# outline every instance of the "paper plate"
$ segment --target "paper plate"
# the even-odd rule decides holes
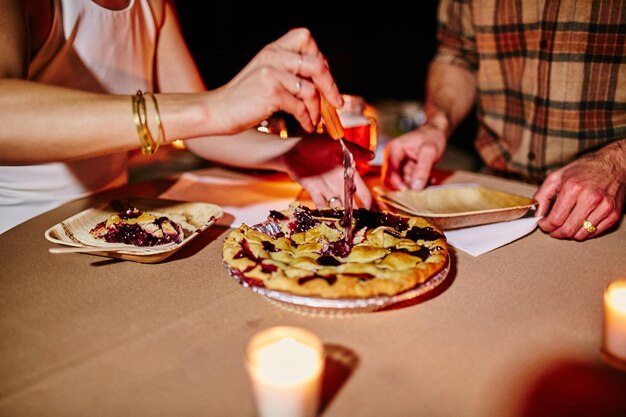
[[[536,205],[536,201],[530,198],[472,184],[468,185],[459,184],[431,187],[418,191],[411,190],[407,191],[380,192],[377,197],[382,202],[395,211],[410,215],[423,217],[444,230],[513,220],[524,216],[532,207]]]
[[[135,197],[131,198],[113,200],[103,205],[85,210],[51,227],[45,232],[45,236],[49,241],[66,246],[92,248],[102,248],[102,252],[88,252],[94,255],[116,258],[144,263],[153,263],[162,261],[177,251],[204,230],[210,226],[224,214],[221,207],[210,203],[192,202]],[[123,245],[125,249],[119,249],[120,243],[109,243],[94,237],[88,232],[97,224],[108,219],[112,215],[124,211],[130,207],[134,207],[140,210],[166,216],[181,225],[185,236],[180,243],[164,245],[162,249],[157,246],[145,247],[130,245]],[[113,247],[117,248],[114,250],[106,250]]]

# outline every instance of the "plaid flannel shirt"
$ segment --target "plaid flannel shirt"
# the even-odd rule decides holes
[[[518,174],[527,179],[541,181],[549,171],[567,164],[581,155],[614,141],[626,138],[626,0],[523,0],[442,0],[439,5],[438,20],[438,51],[435,59],[462,66],[475,74],[477,82],[477,115],[479,126],[475,145],[487,166],[499,172]]]

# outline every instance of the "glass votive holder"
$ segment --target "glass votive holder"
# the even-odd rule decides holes
[[[377,113],[373,106],[367,103],[362,96],[343,94],[344,105],[337,110],[341,123],[344,129],[344,138],[359,145],[364,148],[374,152],[377,150],[378,142],[378,122]],[[356,166],[358,172],[362,175],[370,171],[370,163],[366,161],[357,161]]]
[[[246,365],[251,384],[259,417],[313,417],[317,415],[320,401],[321,385],[325,359],[323,342],[315,334],[297,327],[279,326],[264,330],[254,335],[248,343],[246,353]]]
[[[344,104],[341,108],[336,108],[343,130],[343,138],[373,152],[377,151],[378,145],[378,136],[379,131],[378,122],[378,112],[373,106],[365,101],[364,97],[356,95],[343,94]],[[357,170],[362,176],[371,170],[370,162],[363,160],[356,160],[356,166]],[[317,127],[317,133],[322,134],[327,131],[324,124],[321,120]]]
[[[601,353],[606,362],[622,370],[626,370],[626,279],[611,282],[605,289],[603,298],[604,304],[604,309]]]

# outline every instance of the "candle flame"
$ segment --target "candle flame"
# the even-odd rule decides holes
[[[174,140],[171,144],[172,147],[178,149],[185,149],[186,147],[183,140]]]
[[[607,295],[607,301],[611,306],[614,309],[621,312],[621,313],[626,314],[626,287],[620,287],[616,288],[611,288]]]
[[[257,375],[264,380],[269,383],[277,385],[289,385],[298,384],[310,379],[317,375],[320,371],[321,367],[321,359],[319,353],[312,347],[296,340],[291,337],[286,337],[269,344],[261,348],[256,352],[254,361]]]

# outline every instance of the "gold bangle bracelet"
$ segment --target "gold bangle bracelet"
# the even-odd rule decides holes
[[[148,96],[151,100],[154,106],[155,112],[155,118],[157,125],[158,133],[157,142],[157,148],[159,145],[165,145],[165,134],[159,109],[158,104],[156,98],[153,93],[149,92],[145,92],[143,96]]]
[[[142,91],[138,90],[136,94],[132,96],[132,104],[133,116],[140,142],[141,151],[143,155],[150,155],[155,153],[158,149],[159,145],[153,138],[147,124],[147,113],[144,95]]]

